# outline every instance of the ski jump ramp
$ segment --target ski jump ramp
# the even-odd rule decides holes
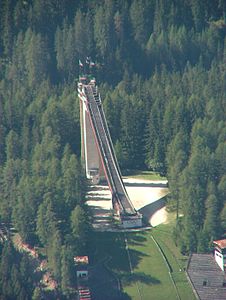
[[[101,98],[94,78],[90,79],[84,76],[85,77],[80,77],[78,84],[78,94],[80,101],[81,142],[81,157],[85,164],[86,174],[88,179],[92,180],[93,184],[98,184],[102,179],[106,178],[112,197],[112,205],[121,222],[122,228],[127,228],[142,227],[142,215],[137,211],[135,209],[129,198],[122,180],[121,173],[115,154],[113,145],[103,109],[102,107]]]

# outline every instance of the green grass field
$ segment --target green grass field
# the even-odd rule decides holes
[[[124,283],[124,289],[129,296],[133,299],[172,299],[176,299],[176,293],[170,279],[167,269],[159,251],[152,239],[151,232],[142,232],[144,233],[129,234],[129,251],[131,258],[133,268],[134,272],[134,280],[128,283]]]
[[[137,171],[130,172],[126,175],[125,176],[125,177],[132,178],[142,179],[149,180],[166,180],[166,177],[160,176],[159,174],[152,171],[141,171],[137,170]]]
[[[181,255],[174,243],[171,236],[174,221],[171,220],[168,224],[163,224],[147,232],[143,232],[129,235],[129,248],[131,259],[133,263],[134,272],[136,280],[131,284],[124,284],[124,289],[131,298],[132,299],[140,299],[138,288],[142,297],[141,299],[172,300],[178,299],[187,300],[191,300],[196,299],[188,282],[184,270],[186,266],[188,258]],[[152,238],[153,236],[161,248],[169,264],[171,270],[171,274],[176,286],[175,288],[169,273],[169,269],[164,259]],[[136,258],[139,252],[140,259],[137,262]],[[138,274],[142,274],[141,278],[139,278]],[[177,295],[176,288],[179,294]]]
[[[120,280],[123,290],[125,294],[123,299],[141,300],[149,300],[153,299],[158,300],[174,300],[178,299],[185,300],[196,300],[190,285],[186,277],[185,270],[188,258],[182,255],[179,250],[175,245],[172,238],[172,233],[175,222],[175,213],[168,213],[167,224],[162,224],[150,230],[146,231],[130,233],[96,233],[95,241],[96,251],[95,260],[97,262],[106,258],[108,266]],[[137,171],[126,176],[140,179],[157,180],[165,180],[166,178],[162,177],[158,174],[150,171]],[[125,237],[128,241],[126,246]]]
[[[96,233],[96,253],[95,258],[96,262],[108,258],[107,265],[116,275],[120,280],[126,296],[125,299],[144,300],[148,300],[152,299],[159,300],[174,300],[178,299],[185,300],[194,300],[196,299],[188,282],[184,271],[187,261],[187,257],[182,256],[172,240],[171,235],[174,222],[173,214],[170,214],[169,223],[161,225],[148,231],[139,232],[126,234],[122,233]],[[169,269],[161,253],[153,240],[152,235],[161,248],[171,268],[171,274],[176,286],[180,298],[178,298],[177,293],[169,273]],[[126,248],[125,237],[127,238],[128,244],[128,252]],[[129,259],[132,262],[130,267]],[[132,265],[132,274],[131,272]]]
[[[175,214],[171,212],[168,216],[168,224],[162,224],[153,229],[152,233],[154,238],[158,241],[158,243],[162,249],[172,269],[171,273],[179,293],[180,299],[184,300],[189,299],[196,299],[193,293],[190,285],[186,277],[184,270],[186,269],[188,257],[182,255],[179,250],[176,246],[172,238],[172,234],[173,228],[175,224]]]

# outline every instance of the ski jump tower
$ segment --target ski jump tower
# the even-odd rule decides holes
[[[98,184],[102,178],[106,178],[112,197],[112,205],[120,220],[123,228],[142,227],[142,215],[135,210],[130,200],[123,183],[119,166],[115,154],[110,134],[103,109],[99,92],[94,78],[90,78],[90,76],[83,76],[79,78],[78,87],[78,94],[80,101],[81,142],[81,154],[82,158],[85,163],[86,174],[87,178],[92,180],[93,184]]]

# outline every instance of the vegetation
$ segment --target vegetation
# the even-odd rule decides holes
[[[33,268],[31,261],[24,255],[19,254],[15,249],[11,243],[12,242],[6,241],[2,250],[2,254],[0,268],[0,277],[1,279],[0,294],[4,295],[5,299],[31,299],[33,290],[34,283],[38,284],[40,279],[38,275],[32,272]]]
[[[144,171],[134,170],[130,172],[129,171],[128,175],[125,176],[128,177],[135,178],[139,179],[150,180],[156,181],[155,180],[159,181],[157,180],[168,180],[163,176],[162,176],[159,174],[155,172],[151,171],[146,171],[148,170]]]
[[[196,299],[191,290],[191,287],[186,277],[185,271],[187,267],[187,263],[188,257],[181,254],[178,248],[175,244],[172,238],[172,232],[176,222],[175,213],[167,213],[167,224],[162,224],[158,226],[153,230],[152,234],[155,239],[163,252],[169,266],[172,278],[175,283],[179,295],[181,299]]]
[[[0,213],[1,222],[12,224],[27,243],[44,247],[52,271],[60,286],[60,292],[67,297],[67,287],[72,279],[68,262],[75,254],[84,253],[90,232],[90,214],[84,202],[86,183],[80,159],[80,139],[79,106],[76,90],[76,80],[79,74],[78,59],[84,62],[87,55],[97,62],[95,73],[100,89],[106,114],[119,163],[123,170],[144,169],[158,172],[168,178],[171,194],[168,205],[169,209],[176,211],[178,217],[174,232],[175,241],[183,253],[194,251],[207,251],[212,240],[218,238],[226,229],[226,205],[225,201],[226,179],[226,114],[225,110],[226,16],[225,2],[221,0],[214,1],[144,0],[118,1],[108,0],[88,1],[0,0]],[[1,296],[11,299],[18,294],[8,294],[4,287],[9,278],[2,277],[0,282]],[[34,293],[25,288],[23,299]],[[35,299],[40,291],[33,286]],[[2,255],[1,261],[8,260],[7,255]]]
[[[106,261],[108,266],[117,276],[121,281],[124,293],[121,299],[139,299],[141,294],[143,299],[149,299],[151,294],[154,299],[177,299],[177,291],[181,299],[185,300],[195,299],[190,285],[186,277],[185,271],[188,257],[181,254],[172,239],[172,230],[176,223],[175,213],[169,213],[168,224],[163,224],[149,231],[126,234],[122,233],[96,233],[95,241],[96,251],[94,262]],[[105,282],[98,284],[101,290],[105,289]],[[128,247],[129,255],[126,249],[125,237],[128,242]],[[130,266],[129,259],[132,261]],[[177,287],[174,287],[173,281]],[[155,241],[151,238],[154,237]]]

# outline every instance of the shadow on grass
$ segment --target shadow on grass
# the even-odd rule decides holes
[[[110,201],[112,200],[106,197],[105,199],[104,196],[98,196],[96,193],[95,195],[91,195],[86,197],[86,201],[100,201],[98,202],[105,201]]]
[[[92,262],[95,264],[107,257],[111,258],[108,264],[109,268],[118,273],[125,272],[130,272],[128,260],[128,256],[127,252],[124,238],[124,234],[120,233],[104,232],[96,232],[93,236],[94,241],[95,245],[95,251],[96,255],[93,257],[94,261]],[[133,249],[130,249],[130,253],[132,258],[134,268],[139,264],[140,260],[147,255],[139,251]],[[146,237],[138,236],[134,235],[132,238],[132,234],[129,238],[129,243],[135,243],[140,244],[146,240]]]
[[[101,214],[108,214],[112,212],[113,211],[109,209],[105,209],[99,206],[93,205],[89,207],[92,209],[94,217],[97,212],[101,212]]]
[[[151,255],[149,255],[140,251],[133,249],[129,248],[129,253],[133,269],[137,268],[136,267],[142,259],[144,257],[151,257]],[[128,263],[128,253],[126,253],[127,255],[127,265]],[[130,273],[130,268],[129,271]]]
[[[134,234],[135,233],[129,234],[127,236],[128,240],[130,245],[143,245],[143,243],[148,239],[146,238],[147,232],[143,231],[145,232],[142,232]]]
[[[121,276],[121,280],[124,286],[125,285],[129,285],[136,282],[139,282],[147,284],[160,284],[161,282],[160,280],[156,278],[149,275],[147,275],[143,272],[135,272],[137,273],[129,274],[122,274]]]
[[[89,187],[89,191],[96,191],[109,190],[109,188],[107,182],[101,182],[100,184],[96,185],[91,185],[90,183]]]
[[[151,276],[141,272],[136,272],[132,274],[130,268],[127,249],[125,241],[125,237],[124,233],[116,232],[93,232],[92,239],[93,248],[89,250],[93,272],[95,272],[95,276],[91,276],[93,279],[92,285],[94,292],[97,296],[95,299],[122,300],[127,300],[131,299],[129,295],[118,290],[115,281],[116,277],[123,285],[129,285],[135,282],[139,282],[149,284],[160,284],[159,280]],[[147,241],[146,232],[136,234],[133,233],[126,235],[128,243],[130,256],[133,269],[139,264],[143,257],[148,256],[147,254],[140,251],[139,247]],[[132,245],[138,245],[138,250],[130,247]],[[98,282],[95,282],[95,278],[98,278]]]
[[[132,300],[132,299],[127,293],[123,292],[122,292],[119,300]]]
[[[95,250],[90,248],[90,252],[92,252],[91,257],[93,258],[93,263],[95,264],[107,257],[107,258],[111,258],[108,264],[110,268],[114,271],[118,272],[130,272],[128,260],[128,254],[126,248],[125,241],[125,237],[123,233],[107,232],[94,232],[92,236],[93,241],[95,245]],[[136,234],[132,233],[127,235],[128,243],[129,245],[129,251],[132,259],[133,269],[137,266],[143,257],[148,256],[147,254],[139,250],[136,250],[130,247],[134,245],[141,246],[146,242],[147,238],[146,239],[147,232],[136,233]],[[95,251],[96,255],[94,256],[92,255]]]

